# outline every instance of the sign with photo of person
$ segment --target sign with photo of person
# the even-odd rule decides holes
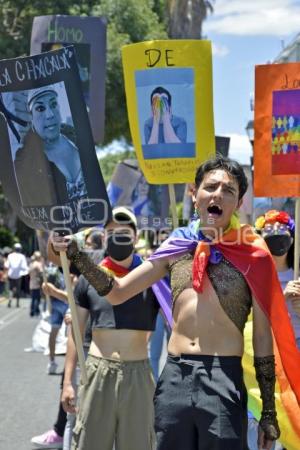
[[[272,64],[257,66],[255,72],[255,118],[254,125],[255,129],[254,150],[254,193],[256,197],[300,197],[300,79],[299,75],[300,63],[286,63],[284,64]]]
[[[167,185],[159,185],[149,184],[146,180],[139,167],[137,160],[129,159],[117,164],[111,179],[107,187],[108,196],[112,207],[125,205],[133,211],[137,218],[139,228],[144,229],[151,228],[160,229],[164,228],[168,229],[171,228],[172,223],[169,217],[169,199]]]
[[[215,143],[213,119],[211,45],[210,41],[198,40],[167,40],[163,41],[151,41],[123,46],[122,51],[123,67],[129,120],[132,138],[142,172],[149,183],[162,184],[192,182],[196,168],[205,160],[214,155],[215,151]]]
[[[99,143],[103,141],[104,133],[105,101],[105,79],[106,57],[106,19],[102,17],[82,17],[58,15],[50,15],[34,17],[31,35],[31,55],[38,54],[42,52],[53,50],[73,44],[75,49],[78,68],[82,86],[82,90],[89,114],[92,131],[95,143]]]
[[[24,222],[37,229],[46,230],[66,228],[74,232],[81,228],[105,222],[111,215],[110,207],[105,186],[96,156],[93,140],[85,104],[81,89],[81,84],[74,49],[71,45],[59,50],[28,57],[0,61],[0,153],[1,157],[0,178],[5,194]]]

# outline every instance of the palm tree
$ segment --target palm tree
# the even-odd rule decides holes
[[[202,25],[204,20],[206,19],[209,12],[213,13],[213,4],[214,0],[167,0],[166,4],[167,8],[168,26],[168,34],[170,38],[177,39],[191,38],[194,39],[201,39],[202,35]]]

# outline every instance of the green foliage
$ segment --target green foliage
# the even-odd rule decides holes
[[[121,47],[128,44],[147,40],[167,38],[167,35],[163,24],[159,22],[159,18],[156,13],[152,10],[153,2],[148,0],[105,0],[93,8],[93,15],[102,15],[106,17],[108,21],[107,34],[107,67],[106,90],[106,112],[105,143],[110,142],[115,138],[125,137],[128,142],[131,142],[127,113],[123,74],[122,71]]]
[[[7,246],[10,247],[12,247],[14,243],[14,237],[10,230],[3,226],[0,226],[0,248],[3,248]]]
[[[85,0],[81,1],[61,0],[33,0],[29,2],[25,0],[2,0],[0,11],[0,59],[15,57],[29,53],[31,28],[34,16],[53,14],[103,16],[107,17],[107,41],[106,112],[105,143],[110,142],[114,139],[123,136],[130,142],[131,141],[128,122],[121,58],[121,47],[124,45],[145,40],[167,38],[165,27],[162,21],[163,15],[163,0]]]

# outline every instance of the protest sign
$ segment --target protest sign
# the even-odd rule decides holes
[[[300,201],[300,79],[299,75],[300,63],[287,63],[285,64],[272,64],[256,67],[255,76],[255,121],[254,158],[254,193],[256,197],[297,197],[295,205],[295,253],[294,258],[295,280],[299,275]]]
[[[299,75],[300,63],[288,63],[286,64],[272,64],[257,66],[255,72],[255,116],[254,163],[254,193],[256,197],[298,197],[300,193],[300,80]]]
[[[172,220],[168,217],[169,207],[169,203],[168,190],[166,185],[157,185],[149,184],[146,180],[140,169],[136,160],[132,159],[118,163],[107,187],[108,196],[112,207],[125,205],[133,210],[137,218],[139,228],[143,229],[154,228],[152,229],[172,228]]]
[[[97,144],[103,140],[104,132],[105,98],[105,79],[106,57],[106,19],[102,17],[82,17],[58,15],[51,15],[47,16],[34,17],[31,36],[31,54],[37,54],[73,44],[75,49],[77,62],[84,98],[87,105],[94,140]]]
[[[0,153],[1,157],[0,176],[5,194],[15,210],[26,224],[36,229],[45,230],[66,228],[71,232],[76,232],[81,228],[103,223],[111,217],[110,207],[104,183],[96,156],[81,86],[74,50],[72,46],[58,50],[28,57],[0,61]]]
[[[202,162],[215,153],[215,141],[213,119],[212,89],[211,45],[209,41],[197,40],[167,40],[165,41],[151,41],[123,46],[122,54],[128,113],[131,132],[133,143],[141,169],[147,181],[153,184],[164,184],[192,182],[196,169]]]

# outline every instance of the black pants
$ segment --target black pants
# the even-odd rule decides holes
[[[41,292],[39,288],[37,289],[32,289],[31,292],[31,299],[30,316],[39,316],[40,312],[40,308],[39,308],[41,296]]]
[[[237,357],[226,357],[181,355],[181,357],[169,356],[163,372],[158,382],[154,399],[155,411],[155,428],[157,439],[157,450],[247,450],[247,393],[244,385],[241,358]]]
[[[53,427],[57,434],[61,437],[63,437],[67,421],[67,415],[62,406],[61,399],[59,402],[59,407],[58,414],[56,422]],[[65,371],[64,370],[62,375],[61,382],[61,388],[62,390],[64,379],[64,375]]]

